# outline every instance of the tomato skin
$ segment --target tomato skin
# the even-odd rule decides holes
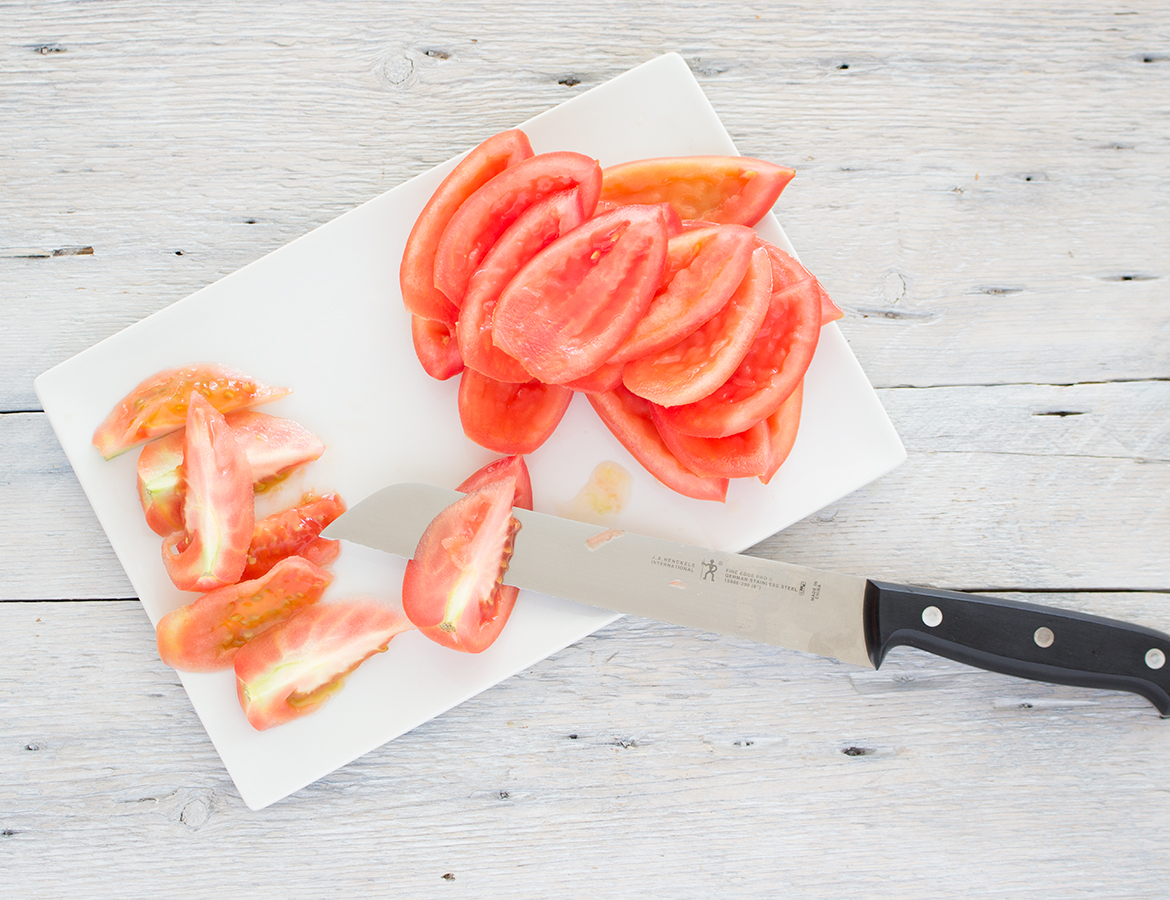
[[[242,578],[246,580],[259,578],[284,558],[302,554],[307,547],[315,542],[326,527],[347,510],[344,501],[336,494],[331,493],[318,497],[310,493],[305,495],[298,505],[267,517],[255,523]]]
[[[317,602],[333,578],[329,573],[301,557],[293,556],[281,561],[262,577],[225,586],[205,594],[194,601],[167,614],[159,621],[156,631],[158,650],[163,662],[177,670],[197,672],[215,671],[230,667],[239,648],[252,639],[287,618],[304,606]]]
[[[483,185],[462,204],[452,217],[439,240],[435,256],[434,270],[435,286],[457,306],[461,306],[471,276],[500,236],[525,210],[541,199],[554,193],[575,187],[579,188],[582,207],[586,216],[592,215],[601,186],[601,171],[596,161],[579,153],[559,151],[536,155],[507,169]]]
[[[608,361],[642,317],[659,286],[665,266],[667,243],[667,216],[662,206],[627,206],[593,218],[546,247],[521,269],[500,295],[493,318],[495,344],[517,359],[535,377],[546,383],[566,383],[586,376]]]
[[[532,453],[547,440],[563,417],[572,398],[572,391],[562,386],[532,381],[522,384],[498,382],[469,368],[462,373],[458,395],[458,410],[465,435],[481,446],[501,454],[520,455]]]
[[[801,382],[815,351],[821,329],[822,303],[813,276],[791,257],[771,244],[764,244],[772,263],[773,287],[767,315],[750,349],[737,369],[726,382],[710,395],[687,405],[672,407],[664,412],[664,418],[670,426],[683,433],[703,437],[722,437],[744,431],[771,415]]]
[[[429,200],[415,223],[406,243],[400,267],[400,286],[405,308],[418,317],[441,321],[453,327],[458,307],[435,286],[434,267],[435,255],[440,237],[456,210],[477,190],[505,169],[533,155],[527,136],[520,130],[510,130],[490,137],[475,148],[452,170]]]
[[[257,730],[266,730],[315,711],[342,687],[346,676],[374,654],[385,651],[393,637],[412,628],[410,623],[394,610],[370,599],[311,604],[247,643],[236,654],[234,660],[238,697],[249,723]]]
[[[770,449],[768,466],[759,477],[760,481],[767,485],[785,461],[795,443],[799,427],[802,405],[803,379],[776,411],[772,413],[764,423],[768,429]]]
[[[668,448],[654,424],[650,403],[620,386],[608,394],[589,395],[588,399],[605,425],[640,464],[664,485],[681,494],[695,499],[725,501],[728,484],[728,478],[711,478],[697,475],[681,463]]]
[[[411,321],[412,340],[417,356],[427,374],[438,380],[446,380],[461,372],[464,367],[457,340],[452,325],[442,321],[423,318],[414,314]]]
[[[439,513],[421,537],[413,558],[407,564],[402,587],[403,608],[408,618],[426,637],[452,649],[478,654],[492,644],[503,629],[515,603],[519,589],[502,584],[520,523],[511,515],[516,480],[509,476],[484,484]]]
[[[604,169],[599,211],[626,204],[669,202],[683,220],[700,220],[722,224],[755,225],[771,208],[796,172],[762,160],[740,157],[696,156],[644,159],[617,165]]]
[[[625,362],[647,356],[667,348],[695,331],[724,307],[746,275],[751,261],[755,234],[749,227],[734,225],[711,225],[706,227],[690,229],[669,239],[667,254],[667,262],[662,281],[644,316],[611,358],[610,362]]]
[[[159,372],[146,379],[118,403],[93,434],[93,443],[107,460],[133,447],[182,428],[186,420],[189,399],[193,392],[207,399],[213,407],[223,413],[271,401],[290,393],[289,389],[270,386],[239,371],[215,364],[204,363]]]
[[[842,309],[832,300],[822,286],[817,281],[817,288],[821,301],[822,314],[821,321],[822,326],[843,317],[844,313]]]
[[[148,443],[141,450],[137,464],[137,485],[140,500],[148,526],[158,535],[164,537],[183,528],[183,506],[186,490],[182,472],[184,431],[180,430]]]
[[[533,510],[533,495],[530,475],[523,457],[518,455],[511,455],[495,460],[478,470],[462,482],[455,490],[469,493],[483,486],[509,477],[515,480],[515,488],[511,506],[529,510]]]
[[[238,581],[243,573],[254,522],[252,475],[243,446],[229,427],[223,415],[212,407],[197,391],[193,391],[189,400],[183,449],[186,490],[183,507],[184,530],[172,533],[163,541],[162,552],[164,564],[172,581],[179,590],[208,591]]]
[[[670,407],[694,402],[709,395],[725,382],[742,362],[768,312],[772,278],[767,252],[761,248],[753,251],[748,272],[722,309],[685,338],[655,354],[628,362],[623,369],[623,383],[628,390],[659,405]]]
[[[766,470],[771,460],[771,443],[769,430],[765,423],[760,423],[743,433],[722,438],[703,438],[684,435],[674,430],[662,420],[660,407],[652,406],[653,421],[665,444],[684,466],[700,476],[720,478],[760,477]]]
[[[585,219],[580,189],[575,188],[548,196],[525,210],[499,238],[470,279],[460,312],[456,328],[460,351],[465,364],[485,375],[501,382],[523,383],[531,380],[531,376],[520,363],[493,343],[492,318],[500,293],[525,263],[551,242],[580,225]]]

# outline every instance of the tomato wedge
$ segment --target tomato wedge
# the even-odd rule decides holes
[[[683,220],[701,220],[723,224],[755,225],[771,208],[794,175],[794,170],[756,159],[741,157],[696,156],[646,159],[616,165],[604,169],[599,211],[618,205],[669,202]]]
[[[260,731],[282,724],[315,711],[342,688],[347,675],[374,654],[385,651],[393,637],[411,628],[410,623],[394,610],[371,600],[351,600],[311,605],[245,644],[236,654],[234,663],[239,701],[252,727]]]
[[[672,345],[691,334],[723,308],[748,273],[756,233],[746,226],[724,225],[689,230],[669,239],[666,266],[661,285],[643,317],[611,358],[610,362],[625,362],[655,353]]]
[[[405,308],[414,315],[455,325],[457,306],[435,286],[434,263],[439,239],[456,210],[477,190],[505,169],[533,155],[527,136],[519,130],[510,130],[490,137],[468,153],[447,176],[427,203],[414,225],[406,243],[400,267],[400,286]]]
[[[507,478],[515,479],[515,487],[512,505],[523,509],[533,510],[532,486],[529,472],[522,456],[513,455],[498,459],[478,470],[462,482],[455,490],[469,493],[485,485]]]
[[[765,423],[769,433],[770,457],[767,468],[758,478],[767,485],[787,458],[794,444],[798,433],[802,405],[803,379],[776,411],[769,416]]]
[[[133,447],[182,428],[187,416],[189,399],[194,391],[208,400],[213,407],[223,413],[271,401],[290,393],[289,389],[270,386],[239,371],[215,364],[198,364],[186,367],[161,371],[142,382],[116,405],[107,418],[94,432],[93,443],[107,460]]]
[[[725,501],[728,484],[727,478],[713,478],[697,475],[681,463],[668,448],[654,425],[650,403],[619,386],[613,393],[587,396],[589,401],[607,428],[641,465],[662,483],[676,492],[695,499]]]
[[[462,371],[464,366],[459,347],[454,331],[454,326],[443,321],[423,318],[414,314],[411,325],[412,339],[417,357],[428,375],[439,380],[447,380]]]
[[[601,171],[596,160],[578,153],[559,151],[534,156],[508,168],[482,186],[463,203],[450,219],[439,240],[434,263],[435,286],[458,307],[461,305],[471,276],[499,237],[525,210],[541,199],[557,192],[579,187],[581,204],[586,216],[593,214],[601,184]]]
[[[502,454],[527,454],[533,452],[547,440],[563,417],[572,398],[572,391],[562,386],[533,381],[522,384],[498,382],[469,368],[462,373],[458,395],[459,416],[466,436],[481,446]]]
[[[513,550],[513,541],[520,524],[511,514],[516,480],[509,475],[479,487],[439,513],[422,535],[413,558],[407,564],[402,587],[403,608],[408,618],[427,637],[452,649],[474,653],[482,652],[498,637],[514,606],[518,589],[501,583]]]
[[[282,480],[295,468],[320,457],[326,447],[319,437],[294,421],[249,410],[242,410],[226,414],[226,423],[241,441],[252,472],[253,487],[256,492],[263,492]],[[182,507],[185,490],[180,467],[183,460],[184,431],[177,431],[145,445],[140,452],[137,468],[139,493],[147,523],[158,534],[164,537],[183,527]]]
[[[183,453],[186,489],[183,507],[184,530],[175,532],[163,540],[162,551],[164,564],[173,583],[181,590],[206,591],[237,582],[243,573],[254,523],[252,473],[243,447],[223,416],[197,391],[192,391],[188,402]]]
[[[815,279],[794,259],[770,244],[765,244],[772,266],[773,289],[766,318],[746,356],[731,377],[713,393],[693,403],[669,408],[663,414],[666,422],[679,432],[704,437],[722,437],[744,431],[771,415],[801,382],[815,351],[821,327],[822,304]]]
[[[346,506],[339,496],[331,493],[319,497],[310,493],[302,498],[300,504],[256,522],[247,554],[247,562],[242,576],[245,580],[259,578],[284,558],[302,554],[310,544],[314,544],[323,530],[346,510]]]
[[[580,225],[585,219],[579,188],[550,195],[528,208],[502,235],[485,257],[479,269],[471,276],[459,315],[456,331],[462,357],[466,365],[497,381],[519,383],[530,381],[532,377],[517,360],[495,346],[492,336],[492,316],[500,293],[525,263],[551,242]]]
[[[817,290],[821,300],[822,317],[821,322],[822,326],[843,317],[843,311],[829,296],[822,286],[817,282]]]
[[[499,296],[493,319],[494,343],[516,359],[535,377],[546,383],[566,383],[590,374],[608,360],[638,323],[657,290],[665,268],[667,241],[667,217],[662,206],[627,206],[592,219],[546,247],[522,268]]]
[[[767,252],[761,248],[753,251],[748,272],[722,309],[685,338],[655,354],[627,363],[623,371],[623,383],[631,392],[662,406],[677,406],[698,400],[714,392],[738,367],[751,346],[769,308],[772,278]]]
[[[718,478],[759,477],[766,471],[771,460],[772,447],[768,427],[763,422],[742,433],[721,438],[704,438],[684,435],[676,431],[661,419],[661,407],[652,406],[653,419],[660,436],[679,462],[698,475]]]
[[[252,639],[290,616],[299,609],[318,601],[333,578],[328,572],[300,557],[292,556],[281,561],[261,578],[228,585],[206,594],[194,601],[167,614],[159,621],[156,631],[159,654],[163,662],[176,669],[197,672],[214,671],[230,667],[239,648]]]

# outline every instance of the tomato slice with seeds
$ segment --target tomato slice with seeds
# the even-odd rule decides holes
[[[511,455],[496,460],[478,470],[462,482],[455,490],[469,493],[485,485],[507,478],[515,479],[515,487],[512,506],[529,510],[533,510],[533,495],[530,475],[523,457],[518,455]]]
[[[443,321],[423,318],[414,314],[411,325],[412,341],[418,358],[427,374],[438,380],[447,380],[462,371],[464,366],[459,347],[454,331],[454,326]]]
[[[628,206],[594,218],[547,246],[520,270],[500,295],[493,318],[494,342],[523,365],[535,377],[546,383],[566,383],[590,374],[608,360],[635,327],[658,289],[666,263],[667,217],[662,206]]]
[[[499,238],[470,279],[460,312],[456,328],[460,351],[465,364],[496,381],[520,383],[529,381],[532,377],[521,364],[494,344],[492,334],[492,317],[500,293],[521,268],[543,248],[582,223],[585,219],[580,189],[574,188],[545,198],[526,210]]]
[[[695,331],[724,307],[746,275],[750,264],[755,234],[749,227],[736,225],[714,226],[689,230],[668,241],[667,262],[661,285],[643,317],[611,358],[610,362],[625,362],[652,354],[671,346]]]
[[[299,504],[256,522],[247,554],[247,563],[242,575],[244,579],[257,579],[284,558],[300,554],[318,539],[323,530],[346,510],[346,505],[337,494],[330,493],[319,497],[311,493],[303,496]]]
[[[547,440],[563,417],[572,398],[572,391],[563,386],[533,381],[522,384],[498,382],[469,368],[462,373],[458,395],[458,409],[465,435],[481,446],[502,454],[527,454],[533,452]]]
[[[507,476],[479,487],[439,513],[422,535],[413,557],[407,564],[402,587],[403,609],[410,620],[426,637],[452,649],[478,654],[492,644],[502,630],[514,606],[518,589],[501,583],[513,550],[513,542],[520,523],[511,515],[515,486],[515,477]]]
[[[585,216],[593,215],[601,185],[601,171],[596,160],[578,153],[560,151],[536,155],[505,170],[482,186],[461,205],[446,226],[438,243],[434,266],[435,286],[457,306],[461,306],[471,276],[504,231],[528,208],[541,199],[554,193],[578,187]]]
[[[802,405],[803,379],[776,411],[769,416],[765,423],[768,430],[770,446],[769,463],[766,469],[758,478],[766,485],[786,460],[797,439]]]
[[[415,223],[406,243],[400,267],[400,287],[406,310],[417,316],[454,325],[458,311],[456,305],[435,286],[434,262],[439,239],[455,212],[477,190],[505,169],[533,155],[527,136],[520,130],[509,130],[488,138],[464,157],[448,175],[428,201]]]
[[[696,401],[714,392],[738,367],[751,346],[769,308],[772,279],[768,256],[766,250],[758,249],[752,252],[749,270],[730,299],[719,312],[686,337],[658,353],[627,363],[623,370],[623,385],[633,393],[662,406],[677,406]]]
[[[347,676],[371,656],[386,650],[392,639],[412,627],[408,620],[394,610],[371,600],[349,600],[309,605],[239,648],[234,660],[238,698],[249,722],[256,730],[264,730],[314,712],[340,690]]]
[[[243,573],[254,523],[252,474],[243,446],[222,415],[197,391],[193,391],[188,401],[183,452],[186,490],[183,506],[184,530],[171,533],[162,544],[162,556],[168,574],[177,588],[190,591],[208,591],[238,581]]]
[[[588,399],[602,421],[615,437],[646,470],[666,486],[679,493],[695,499],[725,501],[729,479],[705,477],[695,474],[678,460],[666,445],[654,424],[650,403],[619,386],[614,392],[597,395],[588,395]]]
[[[773,288],[766,318],[743,361],[727,381],[710,395],[687,405],[672,407],[664,412],[664,418],[670,426],[683,433],[704,437],[722,437],[744,431],[771,415],[801,382],[815,351],[821,329],[822,303],[814,278],[798,262],[778,248],[765,244],[772,266]]]
[[[704,438],[684,435],[676,431],[662,420],[660,407],[652,406],[652,414],[655,425],[665,444],[682,464],[698,475],[719,478],[755,477],[764,474],[771,460],[771,443],[769,430],[765,423],[760,423],[743,433],[720,438]]]
[[[743,157],[695,156],[646,159],[616,165],[604,169],[599,211],[616,205],[669,202],[683,220],[701,220],[723,224],[755,225],[771,208],[794,175],[794,170],[760,160]]]
[[[156,629],[157,643],[161,661],[176,669],[195,672],[214,671],[230,667],[239,647],[290,616],[299,609],[318,601],[333,578],[330,573],[297,555],[283,559],[261,578],[225,586],[205,594],[196,600],[163,616]]]
[[[161,371],[142,382],[116,405],[107,418],[94,432],[93,443],[107,460],[133,447],[182,428],[186,421],[189,399],[194,392],[206,399],[214,408],[223,413],[272,401],[291,392],[286,388],[274,387],[236,370],[214,364],[197,364],[186,367]]]

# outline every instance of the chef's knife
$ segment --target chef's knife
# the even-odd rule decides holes
[[[663,540],[525,510],[513,511],[520,524],[505,583],[598,607],[820,655],[876,669],[893,646],[907,645],[986,670],[1046,682],[1133,692],[1148,698],[1164,717],[1170,714],[1170,636],[1153,629],[1091,615],[993,597],[893,584]],[[386,487],[356,505],[329,526],[322,536],[348,540],[410,559],[420,537],[433,518],[463,494],[436,486],[406,483]]]

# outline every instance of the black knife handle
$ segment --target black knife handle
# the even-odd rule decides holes
[[[866,588],[865,611],[867,644],[872,662],[877,668],[893,646],[906,645],[986,670],[1042,682],[1125,691],[1143,695],[1155,705],[1163,717],[1170,716],[1170,635],[1145,627],[1091,615],[993,597],[870,581]]]

